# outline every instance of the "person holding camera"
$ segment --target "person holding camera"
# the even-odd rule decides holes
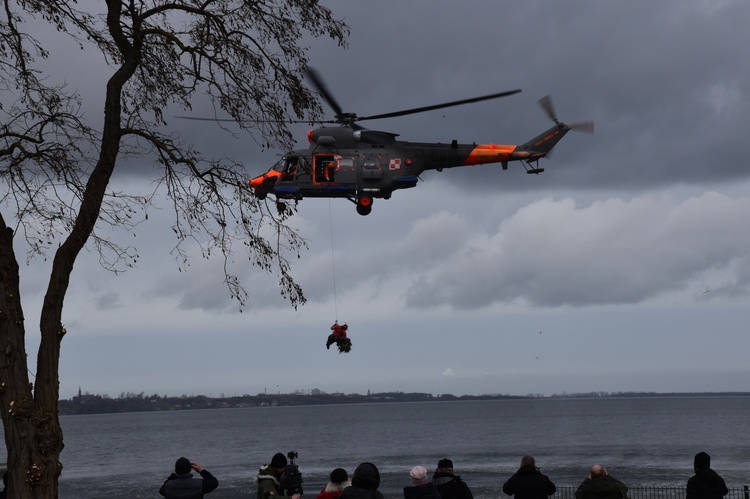
[[[285,490],[282,485],[282,477],[288,464],[286,456],[282,453],[276,453],[271,460],[270,464],[266,464],[261,467],[256,478],[257,486],[257,499],[268,499],[284,497],[290,497],[293,499],[301,499],[301,495],[298,490],[291,489]]]
[[[192,462],[184,457],[180,457],[175,464],[175,471],[171,474],[160,488],[159,493],[168,499],[202,499],[204,495],[216,489],[219,485],[218,480],[198,463]],[[194,477],[190,470],[193,470],[200,474],[201,478]]]
[[[527,455],[522,458],[519,468],[503,485],[503,492],[508,495],[512,495],[517,499],[544,499],[556,493],[556,486],[546,475],[542,474],[533,457]]]

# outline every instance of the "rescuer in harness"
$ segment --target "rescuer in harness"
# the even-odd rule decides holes
[[[336,343],[340,353],[348,353],[351,349],[351,341],[347,336],[348,325],[345,323],[340,326],[337,321],[331,327],[332,333],[328,337],[326,345],[328,350],[332,344]]]

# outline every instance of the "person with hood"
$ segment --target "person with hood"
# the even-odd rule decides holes
[[[202,467],[199,463],[193,462],[183,456],[175,462],[175,471],[171,474],[160,488],[159,493],[168,499],[202,499],[204,495],[211,492],[217,488],[219,484],[217,479],[209,472]],[[190,470],[193,470],[200,474],[201,478],[194,477]]]
[[[449,458],[444,458],[439,461],[433,478],[433,482],[436,486],[439,493],[443,499],[473,499],[473,495],[468,486],[460,477],[454,474],[453,462]]]
[[[704,452],[700,452],[694,456],[694,467],[695,475],[690,478],[687,483],[687,492],[686,499],[719,499],[728,494],[728,489],[722,477],[712,469],[710,467],[710,456]]]
[[[410,476],[411,486],[404,486],[404,499],[441,499],[441,495],[439,493],[435,484],[427,478],[427,470],[421,466],[415,466],[410,472]]]
[[[351,485],[347,472],[341,468],[335,468],[330,474],[330,480],[319,494],[318,494],[316,499],[337,499],[341,494],[345,488]]]
[[[256,477],[257,487],[257,499],[268,499],[286,497],[285,492],[280,483],[280,477],[284,472],[288,463],[286,456],[282,453],[276,453],[273,457],[270,464],[262,465]],[[292,493],[289,497],[296,499],[301,499],[300,493]]]
[[[576,499],[628,499],[627,493],[628,489],[623,483],[610,476],[605,467],[597,464],[592,467],[589,475],[581,484],[578,488],[575,494]]]
[[[547,476],[541,473],[540,469],[536,466],[535,459],[531,456],[526,456],[522,457],[519,469],[503,484],[503,492],[509,496],[513,496],[517,499],[545,499],[556,493],[556,486]]]
[[[369,462],[365,462],[358,465],[352,476],[351,482],[351,486],[345,488],[338,499],[384,499],[383,495],[378,489],[380,482],[380,478],[379,471],[375,465]]]

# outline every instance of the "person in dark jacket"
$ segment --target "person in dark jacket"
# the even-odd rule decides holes
[[[416,466],[410,471],[410,476],[411,486],[404,486],[404,499],[442,499],[435,484],[428,479],[426,467]]]
[[[605,467],[597,464],[592,467],[589,475],[581,484],[578,488],[575,494],[576,499],[628,499],[627,493],[628,489],[623,483],[610,476]]]
[[[540,469],[536,466],[535,459],[531,456],[526,455],[522,458],[518,471],[507,480],[503,485],[503,492],[508,495],[513,496],[517,499],[545,499],[556,492],[556,486],[547,476],[541,473]]]
[[[183,456],[175,462],[175,471],[171,474],[160,488],[159,493],[168,499],[200,499],[217,488],[219,484],[217,479],[209,472],[202,467],[199,463],[193,462]],[[190,470],[193,470],[200,474],[201,478],[194,477]]]
[[[380,478],[379,471],[375,465],[368,462],[360,464],[355,470],[352,476],[351,486],[345,488],[338,499],[384,499],[383,495],[378,489],[380,482]]]
[[[687,483],[687,492],[686,499],[719,499],[728,494],[728,489],[722,477],[717,474],[714,470],[710,468],[710,456],[704,452],[700,452],[694,456],[694,467],[695,475],[690,478]]]
[[[433,478],[433,482],[436,486],[438,491],[443,499],[473,499],[473,495],[468,486],[460,477],[454,474],[454,468],[453,463],[449,458],[444,458],[439,461]]]

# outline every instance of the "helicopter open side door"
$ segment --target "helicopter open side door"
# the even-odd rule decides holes
[[[355,185],[357,181],[354,157],[348,157],[337,154],[325,153],[321,153],[313,155],[313,184],[348,184]]]

